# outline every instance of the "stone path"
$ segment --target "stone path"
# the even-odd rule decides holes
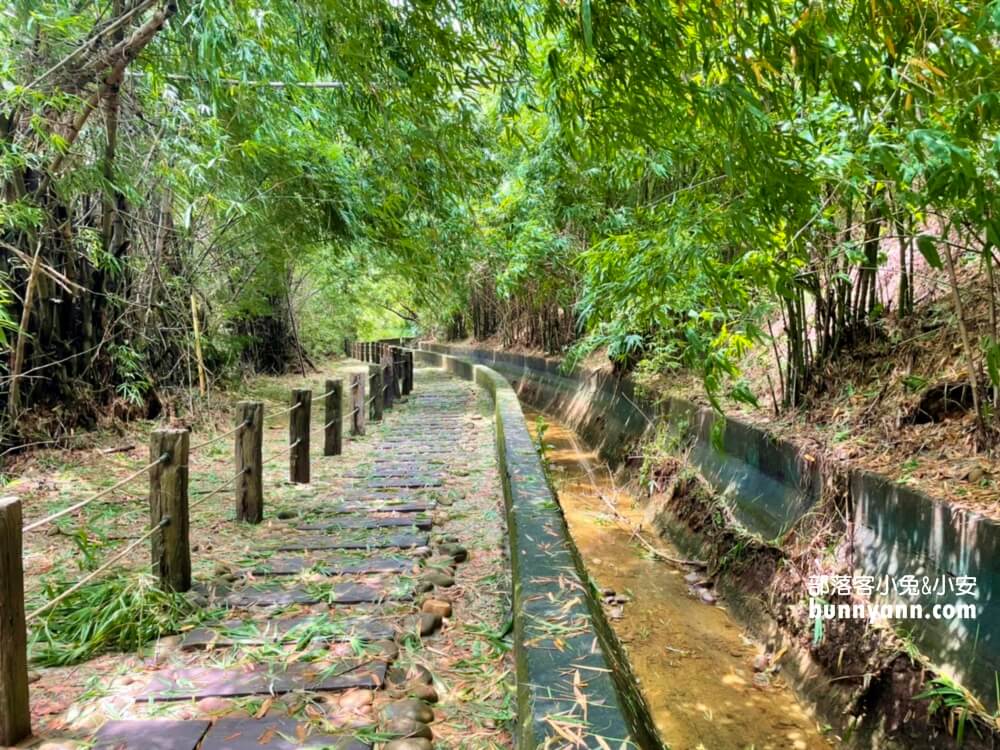
[[[483,393],[436,370],[418,370],[414,392],[342,457],[313,457],[314,482],[292,502],[266,505],[266,522],[249,533],[245,557],[219,562],[212,579],[199,581],[192,595],[208,610],[222,610],[225,616],[163,642],[134,672],[114,680],[100,698],[102,725],[93,727],[95,747],[122,750],[235,750],[319,745],[347,750],[376,747],[392,750],[429,750],[434,734],[442,747],[508,747],[509,735],[504,729],[512,693],[502,634],[508,599],[501,491],[495,465],[493,430]]]

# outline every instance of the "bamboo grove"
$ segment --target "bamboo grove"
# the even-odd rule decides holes
[[[696,372],[713,402],[762,399],[745,381],[741,364],[752,349],[768,351],[775,364],[767,396],[779,408],[794,407],[822,387],[825,364],[917,318],[920,301],[933,294],[950,301],[952,326],[973,395],[981,446],[994,444],[1000,368],[995,253],[1000,234],[997,212],[1000,3],[899,0],[581,2],[169,2],[116,0],[102,3],[15,2],[0,13],[0,43],[4,48],[0,322],[5,344],[3,402],[8,416],[59,403],[67,428],[113,402],[145,410],[171,388],[196,382],[192,316],[202,325],[205,367],[214,380],[251,368],[307,367],[310,357],[350,334],[435,332],[534,347],[576,358],[601,350],[620,368]],[[394,299],[391,310],[365,305],[372,298]]]

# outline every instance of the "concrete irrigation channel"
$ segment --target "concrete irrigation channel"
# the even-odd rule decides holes
[[[626,380],[605,372],[563,368],[558,360],[465,345],[423,342],[421,357],[467,377],[501,379],[516,393],[532,423],[537,418],[554,449],[547,458],[553,487],[564,511],[580,577],[587,580],[594,618],[609,663],[614,663],[621,704],[641,745],[651,736],[671,747],[858,747],[927,748],[996,746],[998,610],[993,598],[1000,528],[989,520],[859,469],[828,462],[761,429],[668,395],[653,401]],[[905,615],[887,625],[853,617],[821,621],[812,615],[808,574],[832,561],[853,580],[888,582],[910,579],[975,582],[975,617],[927,617],[941,599],[934,589],[875,588],[871,605]],[[967,713],[943,710],[928,688],[957,694]],[[640,454],[650,447],[659,458],[650,466]],[[971,721],[957,745],[958,720]]]

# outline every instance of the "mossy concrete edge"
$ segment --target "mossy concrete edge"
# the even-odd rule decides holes
[[[501,472],[509,536],[513,586],[514,657],[517,682],[517,708],[516,747],[527,750],[567,741],[558,728],[575,735],[582,726],[581,739],[586,748],[658,748],[662,745],[650,734],[637,689],[622,691],[614,676],[621,671],[620,654],[606,655],[607,626],[602,613],[596,617],[590,582],[581,569],[563,518],[526,425],[518,397],[504,377],[492,369],[440,353],[416,351],[415,359],[482,386],[494,401],[498,459]]]

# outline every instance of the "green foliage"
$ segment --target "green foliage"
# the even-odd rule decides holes
[[[100,82],[97,71],[87,80],[86,40],[108,24],[107,9],[60,0],[17,1],[0,13],[0,107],[20,114],[0,147],[0,172],[12,198],[0,208],[0,233],[24,250],[39,235],[56,267],[64,246],[114,286],[122,323],[102,352],[120,395],[137,400],[145,383],[182,380],[191,347],[185,301],[193,291],[205,304],[204,341],[209,369],[219,376],[271,354],[271,366],[283,366],[294,332],[316,351],[338,351],[344,336],[407,335],[432,329],[491,336],[579,359],[601,350],[621,369],[698,372],[716,408],[726,399],[756,402],[739,366],[750,347],[766,345],[781,363],[778,388],[786,405],[800,401],[827,357],[913,305],[914,260],[935,272],[956,254],[988,260],[1000,239],[996,186],[1000,164],[1000,5],[994,1],[964,6],[941,2],[726,3],[680,0],[620,7],[598,0],[530,6],[498,0],[441,5],[351,0],[256,3],[200,0],[184,4],[125,73],[117,156],[106,163],[107,123],[91,118],[76,142],[70,126]],[[129,240],[124,252],[91,210],[113,197],[127,207]],[[897,298],[886,298],[875,277],[892,260],[904,282]],[[0,298],[0,337],[19,316],[17,294]],[[50,180],[55,201],[23,188],[36,174]],[[988,343],[968,369],[998,371]],[[60,212],[79,218],[67,236],[54,240]],[[130,33],[152,13],[123,24]]]
[[[198,618],[188,599],[182,595],[162,591],[153,576],[119,574],[89,583],[63,600],[41,618],[37,626],[32,628],[29,648],[30,660],[41,666],[64,666],[79,663],[109,650],[133,652],[163,635],[178,632],[182,626],[196,622]],[[46,582],[45,601],[52,599],[69,586],[69,582],[58,576]]]

